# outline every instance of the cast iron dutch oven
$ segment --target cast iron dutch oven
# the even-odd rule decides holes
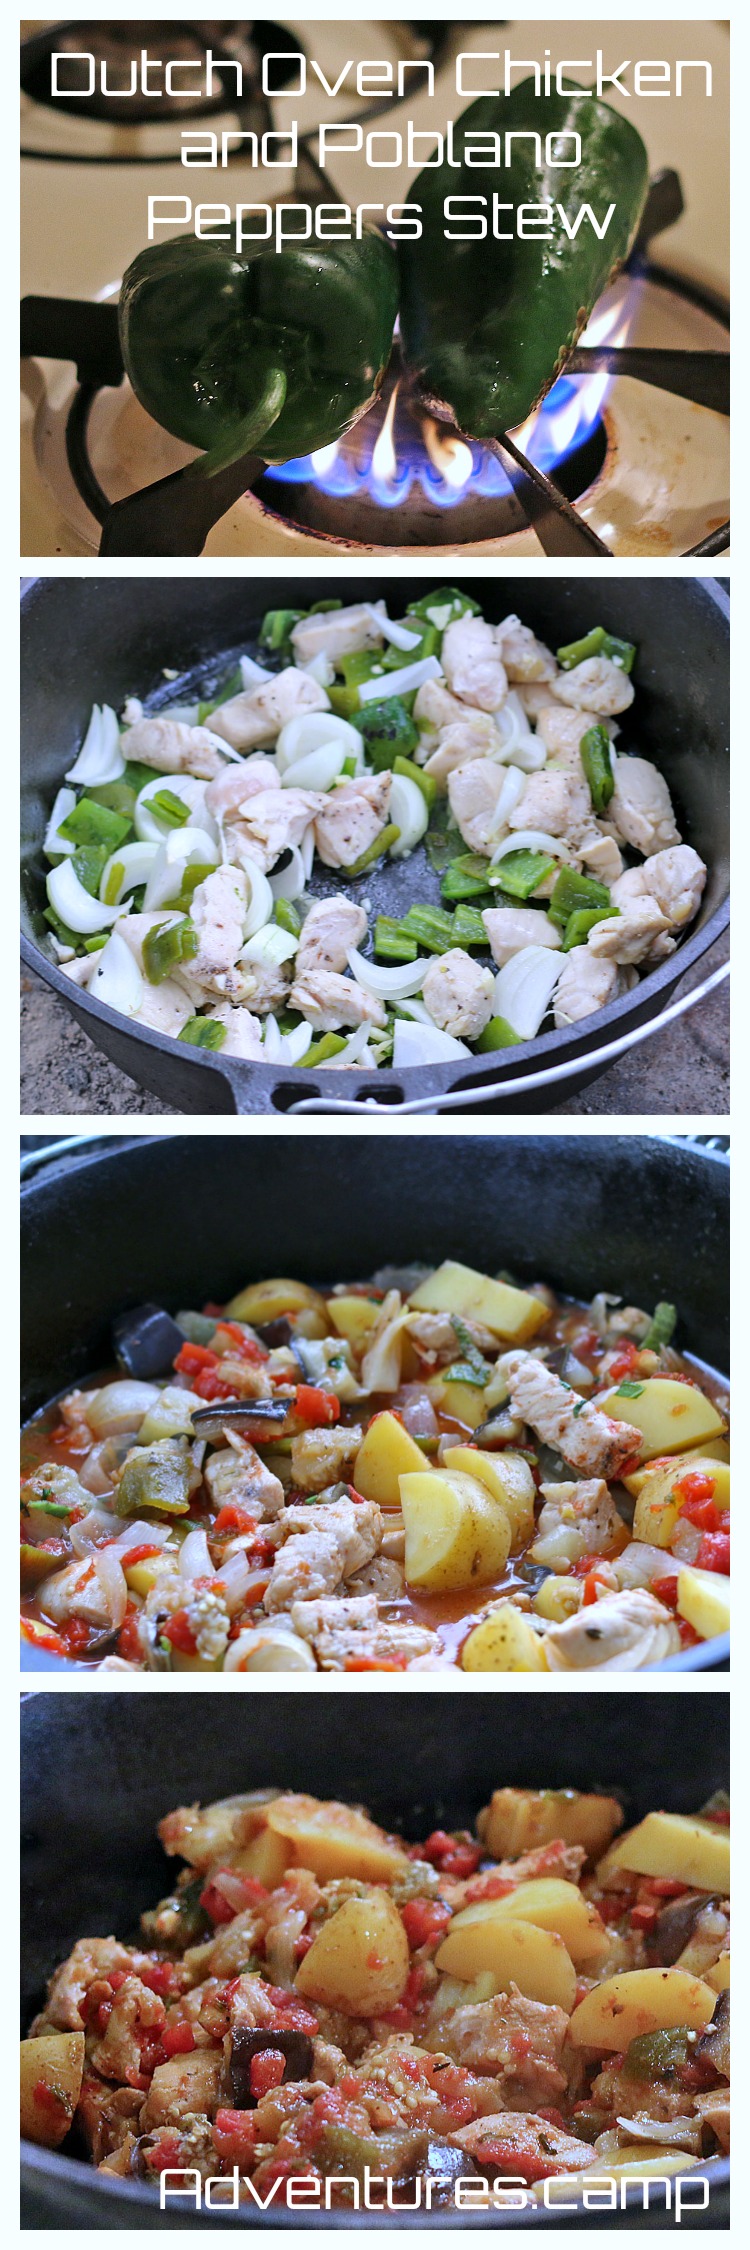
[[[663,1012],[685,971],[699,961],[726,927],[729,909],[728,597],[714,581],[607,579],[537,580],[471,579],[471,589],[490,622],[516,610],[553,647],[572,641],[597,621],[638,645],[634,718],[622,739],[661,766],[672,792],[681,832],[708,863],[709,875],[699,915],[683,945],[625,996],[579,1025],[547,1034],[519,1049],[400,1072],[301,1071],[202,1052],[128,1021],[69,983],[45,951],[43,835],[52,800],[80,741],[94,700],[120,708],[129,692],[157,707],[213,689],[242,651],[255,652],[260,615],[271,606],[305,608],[332,592],[329,576],[258,581],[204,577],[175,579],[57,579],[30,583],[22,603],[22,949],[24,961],[61,995],[85,1030],[118,1066],[175,1110],[193,1113],[276,1112],[309,1101],[427,1102],[436,1109],[448,1095],[469,1106],[484,1096],[507,1099],[509,1107],[546,1109],[560,1094],[580,1092],[606,1067],[600,1051],[634,1036]],[[379,866],[361,884],[375,912],[400,916],[416,898],[439,901],[439,885],[421,846],[410,860]],[[404,581],[336,578],[335,591],[343,603],[384,596],[393,614],[404,605]],[[544,1073],[542,1089],[513,1096],[513,1080]],[[332,884],[325,869],[310,884],[321,896]],[[422,594],[433,581],[409,580],[409,595]],[[165,665],[180,676],[165,683]]]
[[[138,1138],[111,1153],[106,1141],[70,1161],[59,1159],[27,1182],[22,1191],[22,1351],[24,1415],[112,1363],[111,1324],[117,1312],[150,1301],[177,1308],[226,1298],[249,1280],[284,1272],[309,1282],[362,1279],[384,1264],[456,1258],[490,1272],[507,1267],[522,1280],[540,1279],[586,1302],[602,1288],[648,1309],[662,1299],[678,1305],[678,1343],[723,1373],[728,1370],[728,1165],[724,1156],[664,1139],[632,1137],[414,1137],[380,1131],[377,1136],[171,1137]],[[726,1661],[728,1645],[718,1638],[670,1659],[668,1670],[699,1670]],[[25,1645],[24,1669],[40,1670],[40,1653]],[[70,1671],[63,1659],[47,1658],[45,1669]]]
[[[620,1796],[629,1823],[656,1807],[690,1813],[728,1781],[728,1696],[555,1693],[554,1700],[522,1692],[513,1699],[513,1727],[501,1727],[498,1697],[484,1691],[465,1699],[388,1692],[351,1701],[344,1747],[340,1696],[265,1694],[253,1707],[252,1726],[237,1726],[238,1704],[207,1692],[175,1695],[156,1690],[144,1696],[33,1694],[22,1707],[22,1843],[23,1847],[22,2030],[40,2005],[47,1977],[81,1934],[136,1935],[139,1913],[165,1893],[168,1868],[154,1834],[157,1820],[179,1803],[207,1800],[270,1784],[364,1802],[379,1820],[417,1840],[434,1826],[466,1826],[496,1786],[603,1788]],[[153,2190],[138,2181],[108,2181],[76,2159],[24,2144],[23,2224],[30,2228],[139,2228],[190,2224],[175,2206],[161,2217]],[[709,2167],[710,2198],[703,2225],[727,2225],[728,2161]],[[629,2203],[627,2219],[590,2214],[588,2225],[664,2224],[663,2192],[657,2192],[647,2219]],[[527,2218],[461,2214],[461,2225],[567,2224],[540,2210]],[[305,2223],[343,2228],[366,2224],[392,2228],[395,2221],[338,2212]],[[300,2215],[273,2209],[255,2225],[300,2226]],[[429,2226],[456,2223],[451,2208],[439,2215],[416,2217],[406,2224]],[[247,2215],[192,2223],[253,2224]]]

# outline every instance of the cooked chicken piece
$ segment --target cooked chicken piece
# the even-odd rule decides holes
[[[284,1489],[278,1477],[268,1468],[250,1443],[237,1439],[233,1434],[231,1443],[210,1455],[204,1469],[204,1479],[217,1512],[228,1503],[239,1507],[255,1520],[266,1522],[278,1518],[284,1506]]]
[[[129,2149],[143,2100],[143,2088],[118,2086],[98,2082],[92,2075],[85,2074],[76,2111],[76,2127],[82,2130],[93,2164],[99,2166],[122,2147]]]
[[[515,691],[528,718],[536,725],[543,710],[549,707],[554,690],[554,683],[547,680],[533,683],[514,683]]]
[[[596,656],[587,659],[559,676],[555,683],[555,696],[562,702],[575,708],[604,717],[613,717],[629,708],[633,701],[635,690],[631,679],[622,667],[606,656]]]
[[[379,1546],[382,1529],[381,1509],[369,1501],[355,1502],[348,1498],[331,1502],[287,1507],[280,1522],[285,1541],[275,1556],[271,1578],[264,1596],[264,1607],[269,1614],[290,1609],[293,1601],[332,1594],[336,1587],[373,1558]]]
[[[545,915],[531,907],[486,908],[482,915],[494,961],[499,968],[517,953],[530,945],[541,945],[556,949],[561,948],[562,936],[560,931]]]
[[[508,1992],[486,2001],[459,2007],[449,2015],[435,2011],[430,2036],[430,2045],[444,2047],[464,2068],[502,2080],[502,2104],[511,2109],[532,2100],[539,2105],[554,2104],[566,2085],[561,2056],[569,2019],[562,2009],[523,1997],[513,1984]]]
[[[654,964],[663,959],[674,950],[674,941],[668,934],[670,924],[654,898],[642,896],[625,905],[617,915],[603,920],[589,931],[587,947],[596,959],[613,961],[622,966],[633,964]]]
[[[247,879],[243,871],[234,867],[224,866],[218,868],[197,885],[193,895],[191,918],[198,936],[198,951],[189,964],[190,980],[200,984],[233,967],[243,942],[243,925],[248,893]]]
[[[213,2116],[220,2103],[224,2066],[223,2046],[213,2047],[198,2047],[195,2051],[176,2055],[155,2068],[149,2092],[141,2111],[140,2126],[143,2133],[199,2115]]]
[[[199,1803],[175,1808],[157,1824],[157,1834],[167,1856],[180,1857],[202,1874],[213,1867],[229,1865],[259,1830],[258,1798],[251,1794],[239,1794],[202,1807]]]
[[[172,978],[167,978],[157,986],[153,986],[144,979],[141,1001],[133,1020],[165,1035],[176,1038],[193,1012],[193,1005],[186,993]]]
[[[446,781],[451,772],[472,759],[489,754],[499,747],[498,736],[491,714],[477,712],[446,727],[441,733],[438,746],[425,761],[425,769],[436,781]]]
[[[575,947],[570,953],[554,995],[555,1028],[562,1028],[579,1021],[623,995],[637,979],[635,970],[619,969],[615,963],[597,958],[587,945]]]
[[[93,1561],[86,1557],[76,1560],[46,1579],[44,1589],[44,1613],[56,1624],[67,1623],[71,1618],[80,1619],[91,1626],[104,1630],[111,1625],[111,1612],[110,1599],[98,1577]]]
[[[460,1342],[450,1315],[446,1313],[412,1313],[406,1321],[406,1330],[418,1352],[448,1363],[464,1355],[464,1347]],[[481,1322],[465,1319],[462,1324],[473,1342],[481,1352],[497,1358],[497,1339]]]
[[[613,1565],[613,1571],[619,1590],[628,1591],[638,1588],[649,1589],[655,1579],[663,1578],[665,1571],[665,1552],[663,1548],[633,1539],[616,1558]]]
[[[270,961],[249,961],[242,964],[242,1003],[248,1005],[257,1015],[262,1016],[282,1007],[287,1001],[292,975],[292,966],[289,962],[277,963]]]
[[[636,899],[644,896],[653,898],[667,919],[672,931],[681,928],[691,920],[696,912],[705,886],[707,869],[697,853],[689,845],[679,845],[653,855],[643,864],[623,873],[612,889],[612,902],[623,911]]]
[[[293,1439],[291,1461],[294,1486],[306,1492],[322,1491],[341,1476],[343,1468],[352,1461],[362,1441],[362,1430],[358,1427],[340,1426],[326,1429],[321,1428],[302,1433]]]
[[[39,1500],[45,1496],[73,1510],[81,1509],[85,1511],[92,1503],[90,1494],[74,1470],[60,1463],[42,1461],[23,1483],[24,1494]],[[91,1434],[86,1428],[87,1411],[98,1393],[73,1392],[62,1402],[61,1413],[69,1429],[77,1428],[82,1439]]]
[[[206,809],[216,819],[227,819],[238,812],[241,805],[256,795],[269,789],[281,789],[281,778],[273,758],[258,753],[247,758],[240,767],[234,764],[227,766],[206,791]]]
[[[681,1645],[679,1630],[669,1611],[648,1591],[635,1590],[616,1594],[609,1594],[559,1625],[550,1626],[545,1633],[544,1645],[548,1666],[554,1671],[599,1669],[634,1670],[660,1663],[679,1652]]]
[[[555,679],[558,674],[558,665],[552,652],[536,637],[531,628],[522,624],[517,616],[511,614],[496,627],[496,637],[509,681],[526,685]]]
[[[597,1477],[574,1483],[542,1484],[541,1492],[544,1503],[538,1520],[534,1544],[530,1551],[533,1561],[556,1571],[578,1561],[584,1555],[590,1553],[605,1555],[615,1554],[625,1541],[625,1529],[605,1482]]]
[[[618,1422],[602,1412],[593,1402],[582,1401],[545,1363],[527,1351],[517,1350],[503,1354],[497,1366],[507,1376],[512,1406],[546,1443],[557,1451],[569,1465],[587,1477],[615,1479],[626,1460],[639,1450],[638,1434],[630,1423]]]
[[[114,926],[114,933],[123,938],[130,949],[145,979],[142,948],[144,939],[151,930],[182,919],[182,914],[174,909],[164,908],[160,910],[151,910],[135,914],[123,915]]]
[[[367,917],[363,908],[342,894],[316,902],[305,917],[295,959],[295,978],[304,978],[309,973],[321,970],[338,974],[346,970],[348,952],[358,947],[367,932]]]
[[[391,782],[390,771],[364,779],[348,780],[317,801],[315,824],[315,840],[319,856],[325,865],[333,868],[352,866],[372,844],[387,821]]]
[[[537,732],[544,743],[549,759],[565,767],[572,765],[576,772],[580,770],[580,744],[584,735],[591,729],[592,719],[590,713],[564,709],[556,702],[549,701],[540,709],[537,722]]]
[[[59,960],[57,964],[62,974],[77,987],[86,989],[90,982],[96,966],[97,956],[93,954],[84,958],[73,958],[66,961]]]
[[[617,761],[614,792],[607,809],[607,819],[618,840],[626,842],[649,857],[681,843],[668,788],[663,776],[651,762],[632,755],[620,755]]]
[[[494,983],[492,971],[477,964],[463,948],[456,947],[432,960],[424,978],[422,997],[429,1014],[438,1027],[458,1038],[477,1038],[485,1028],[492,1014]]]
[[[292,1624],[300,1637],[310,1642],[323,1669],[344,1669],[351,1660],[364,1659],[369,1663],[389,1664],[405,1658],[407,1664],[430,1653],[436,1645],[436,1635],[432,1630],[395,1621],[385,1622],[379,1618],[376,1595],[371,1594],[350,1598],[294,1601],[291,1612]]]
[[[108,1977],[112,1971],[138,1973],[139,1968],[148,1966],[148,1956],[126,1947],[112,1936],[97,1938],[83,1938],[75,1944],[70,1955],[53,1974],[44,2008],[32,2025],[32,2035],[36,2036],[49,2029],[66,2031],[83,2029],[84,2020],[79,2008],[91,1985]]]
[[[693,2102],[703,2124],[707,2125],[715,2135],[721,2150],[728,2154],[730,2147],[730,2106],[729,2093],[726,2087],[719,2086],[709,2091],[693,2095]]]
[[[611,887],[622,874],[623,864],[622,857],[614,838],[598,830],[594,823],[590,832],[580,838],[577,848],[584,865],[600,882]]]
[[[590,794],[581,769],[580,775],[548,767],[528,775],[522,795],[508,816],[508,830],[526,829],[539,830],[553,836],[572,840],[581,827],[590,826],[591,818]]]
[[[481,617],[466,614],[449,624],[443,636],[441,655],[442,666],[450,689],[462,700],[490,712],[498,710],[506,699],[508,682],[496,630]]]
[[[220,1023],[226,1031],[226,1037],[221,1050],[226,1055],[250,1060],[263,1059],[262,1027],[259,1019],[243,1006],[235,1007],[228,1002],[223,1002],[207,1011],[207,1020]]]
[[[490,856],[489,836],[499,797],[507,779],[504,769],[487,758],[475,758],[452,771],[448,779],[448,793],[452,813],[468,849]]]
[[[213,738],[216,730],[164,718],[145,717],[124,734],[122,741],[123,753],[126,759],[144,763],[164,773],[189,773],[200,779],[209,780],[225,771],[226,762]]]
[[[311,822],[328,800],[322,793],[293,788],[283,789],[273,787],[244,800],[245,810],[226,824],[226,844],[237,863],[245,856],[267,873],[287,849],[300,843]]]
[[[403,1567],[396,1559],[384,1557],[380,1552],[367,1564],[351,1576],[348,1582],[351,1593],[357,1596],[374,1595],[379,1603],[396,1601],[403,1595],[405,1579]]]
[[[330,708],[326,692],[309,674],[294,667],[290,667],[226,702],[211,714],[213,731],[226,739],[233,748],[241,752],[275,741],[283,726],[294,717]]]
[[[386,1013],[383,1003],[350,978],[327,971],[319,970],[296,978],[289,995],[289,1006],[297,1010],[317,1029],[324,1031],[357,1026],[366,1022],[378,1027],[385,1026]]]
[[[116,1989],[103,2037],[93,2045],[88,2059],[101,2076],[128,2085],[141,2068],[140,2055],[141,2046],[150,2031],[152,2035],[165,2023],[165,2003],[134,1974],[126,1974],[123,1984]]]
[[[482,726],[484,722],[484,715],[478,712],[469,711],[464,703],[448,689],[443,680],[433,678],[424,683],[417,692],[414,705],[414,717],[424,739],[462,720]]]
[[[374,620],[370,609],[363,604],[353,604],[337,610],[322,612],[302,619],[292,628],[291,639],[296,664],[307,665],[320,654],[325,654],[333,661],[338,661],[342,656],[383,645],[384,633]]]
[[[488,2169],[517,2179],[538,2181],[582,2172],[595,2166],[602,2170],[602,2162],[593,2146],[534,2112],[526,2111],[511,2115],[483,2116],[460,2128],[451,2138],[471,2156],[480,2174]]]

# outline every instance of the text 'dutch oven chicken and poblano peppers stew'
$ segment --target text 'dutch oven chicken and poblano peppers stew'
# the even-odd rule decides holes
[[[140,1938],[82,1937],[51,1978],[45,2003],[22,2047],[21,2130],[38,2143],[80,2154],[115,2178],[199,2180],[237,2173],[243,2202],[290,2203],[292,2181],[318,2181],[334,2207],[381,2201],[436,2207],[460,2200],[458,2182],[512,2183],[548,2201],[546,2184],[560,2178],[568,2198],[576,2178],[679,2173],[727,2152],[729,2137],[729,1803],[720,1792],[695,1817],[654,1811],[623,1835],[620,1803],[609,1796],[501,1787],[478,1816],[475,1835],[438,1829],[413,1845],[385,1833],[360,1808],[271,1791],[171,1811],[158,1828],[166,1853],[184,1863],[169,1895],[142,1917]]]
[[[170,1315],[153,1306],[122,1316],[113,1330],[118,1371],[53,1403],[24,1432],[21,1501],[22,1630],[27,1642],[65,1658],[122,1670],[530,1671],[634,1670],[661,1663],[727,1631],[729,1620],[729,1481],[726,1390],[721,1378],[675,1350],[676,1309],[664,1302],[644,1311],[603,1291],[587,1306],[448,1260],[437,1268],[383,1269],[372,1281],[320,1291],[283,1277],[251,1284],[228,1303]]]
[[[205,701],[174,699],[143,709],[136,682],[121,714],[98,705],[49,814],[44,941],[67,978],[134,1022],[186,1043],[269,1064],[399,1069],[524,1044],[546,1028],[570,1027],[623,996],[672,952],[698,909],[707,876],[704,861],[681,837],[665,778],[637,749],[636,648],[596,623],[576,641],[552,651],[515,614],[492,626],[469,594],[448,586],[408,603],[403,618],[390,617],[384,601],[269,612],[248,653]],[[399,910],[397,866],[417,851],[425,880]],[[385,911],[371,899],[390,863]]]

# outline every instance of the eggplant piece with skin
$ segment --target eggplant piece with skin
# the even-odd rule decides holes
[[[700,2037],[694,2051],[696,2061],[711,2063],[719,2076],[729,2079],[730,2073],[730,1993],[728,1989],[722,1992],[710,2023]]]
[[[677,1962],[692,1937],[696,1922],[707,1907],[718,1903],[718,1895],[704,1892],[693,1892],[668,1902],[660,1912],[652,1932],[646,1942],[646,1950],[650,1960],[664,1966],[672,1966]]]
[[[195,1437],[215,1442],[221,1437],[223,1429],[229,1427],[239,1436],[253,1437],[261,1429],[270,1439],[280,1431],[288,1416],[291,1400],[263,1400],[255,1400],[218,1402],[204,1410],[196,1410],[191,1418]]]
[[[177,1323],[159,1305],[147,1304],[120,1316],[113,1324],[113,1343],[118,1366],[128,1375],[138,1380],[153,1380],[169,1372],[185,1340],[184,1335]]]
[[[637,232],[648,189],[648,158],[634,125],[585,90],[536,98],[534,78],[516,84],[509,96],[482,95],[460,117],[454,143],[459,166],[426,167],[415,183],[414,194],[423,211],[422,237],[399,246],[401,277],[400,328],[405,361],[431,401],[450,408],[460,429],[475,439],[497,438],[524,422],[562,371],[598,299],[627,257]],[[477,168],[467,162],[467,135],[504,136],[514,133],[511,163],[495,171],[505,238],[446,239],[447,229],[467,222],[445,220],[444,199],[473,196],[472,219],[476,214]],[[549,211],[548,241],[539,226],[517,234],[515,214],[529,204]],[[580,146],[580,161],[571,165],[571,154]]]
[[[298,2030],[253,2030],[239,2025],[232,2033],[230,2068],[233,2106],[238,2109],[251,2109],[257,2106],[257,2098],[252,2089],[250,2065],[255,2056],[267,2052],[281,2053],[284,2057],[283,2083],[300,2082],[310,2077],[314,2059],[313,2044],[308,2035]]]

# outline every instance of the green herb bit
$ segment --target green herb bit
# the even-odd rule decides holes
[[[645,1389],[645,1384],[626,1379],[619,1384],[616,1396],[634,1399],[640,1397]]]
[[[276,925],[290,935],[296,938],[300,935],[302,925],[300,917],[293,903],[289,900],[282,898],[276,901],[273,918]]]
[[[346,872],[350,878],[362,873],[388,852],[400,837],[400,827],[390,822],[379,834],[355,862],[350,864]]]
[[[489,1380],[492,1370],[475,1343],[468,1328],[459,1315],[452,1314],[451,1324],[464,1356],[463,1360],[452,1363],[445,1371],[443,1381],[462,1381],[484,1389]]]
[[[58,835],[80,847],[105,847],[107,857],[121,845],[129,834],[132,826],[131,819],[83,795],[59,827]]]
[[[332,1059],[342,1051],[346,1043],[345,1039],[337,1034],[329,1032],[312,1044],[297,1067],[306,1068],[313,1068]]]
[[[349,779],[355,777],[357,770],[357,759],[354,755],[345,759],[342,769],[342,777]]]
[[[172,921],[154,925],[145,935],[142,946],[144,969],[149,982],[156,985],[164,981],[174,967],[195,957],[198,949],[198,936],[193,924],[185,915],[179,922]]]
[[[643,1347],[657,1352],[671,1344],[677,1321],[677,1307],[668,1301],[660,1301],[657,1305],[643,1341]]]
[[[594,811],[599,814],[605,811],[614,793],[615,783],[611,759],[610,738],[605,726],[600,724],[590,728],[582,738],[580,745],[581,760]]]
[[[555,868],[555,861],[543,853],[523,848],[506,854],[502,860],[488,870],[487,880],[492,888],[499,888],[509,896],[523,900],[530,898],[548,878]]]
[[[207,1017],[195,1016],[189,1018],[178,1034],[178,1038],[185,1043],[209,1050],[218,1051],[223,1047],[227,1036],[226,1027],[217,1021]]]
[[[604,919],[615,918],[619,915],[619,909],[610,907],[605,909],[577,910],[571,915],[565,927],[562,950],[565,954],[588,940],[589,931]]]
[[[23,1502],[24,1508],[29,1512],[40,1512],[52,1517],[61,1518],[68,1517],[72,1511],[71,1505],[43,1497]]]
[[[374,949],[376,954],[382,958],[397,963],[409,963],[416,959],[417,951],[417,940],[405,931],[402,924],[396,919],[384,916],[377,916],[374,935]]]
[[[437,784],[434,777],[407,757],[398,754],[393,761],[393,771],[414,782],[420,789],[429,808],[433,806],[437,796]]]
[[[637,651],[635,644],[611,635],[600,625],[580,639],[557,650],[557,659],[563,670],[573,669],[583,662],[598,655],[607,657],[629,675],[632,670]]]
[[[522,1044],[523,1040],[506,1019],[500,1016],[493,1016],[479,1037],[474,1043],[475,1051],[482,1053]]]
[[[560,870],[551,894],[548,909],[550,920],[563,929],[574,912],[596,908],[607,909],[611,908],[611,896],[608,888],[594,879],[583,875],[566,865]]]

